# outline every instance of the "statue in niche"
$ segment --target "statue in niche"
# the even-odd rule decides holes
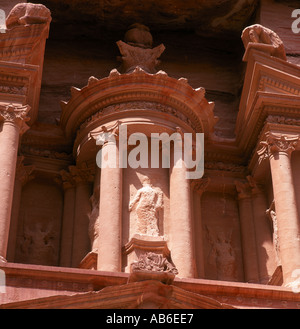
[[[159,220],[159,212],[163,207],[163,194],[160,188],[153,188],[148,177],[145,177],[142,182],[143,187],[138,190],[135,197],[129,204],[129,209],[130,213],[134,208],[137,216],[137,223],[136,233],[138,234],[150,236],[159,236],[159,230],[158,226]]]
[[[89,236],[91,244],[91,251],[97,253],[98,251],[98,247],[99,227],[99,197],[98,193],[94,192],[90,199],[91,205],[91,211],[89,214]]]
[[[231,244],[231,232],[227,238],[225,232],[221,232],[214,234],[210,232],[207,226],[206,227],[207,237],[209,242],[211,246],[211,249],[209,253],[209,263],[216,266],[217,272],[217,279],[220,280],[231,281],[236,279],[236,266],[235,262],[236,258],[235,252]]]

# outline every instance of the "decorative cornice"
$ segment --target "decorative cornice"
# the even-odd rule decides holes
[[[213,113],[214,104],[206,100],[204,96],[206,91],[202,88],[194,89],[189,85],[185,79],[175,79],[170,77],[164,72],[160,71],[155,74],[148,74],[138,66],[132,73],[126,74],[120,74],[116,69],[112,70],[109,76],[101,80],[91,77],[87,86],[81,89],[75,88],[71,88],[71,98],[69,102],[61,102],[62,108],[61,124],[68,137],[74,137],[78,129],[88,125],[91,120],[101,120],[102,115],[113,116],[119,111],[133,111],[140,110],[140,106],[146,106],[141,110],[150,111],[159,111],[175,116],[180,117],[188,123],[192,123],[197,132],[205,132],[207,137],[212,133],[216,118]],[[126,108],[126,104],[133,107]]]

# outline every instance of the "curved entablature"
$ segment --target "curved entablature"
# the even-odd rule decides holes
[[[78,135],[86,135],[90,130],[107,122],[124,118],[135,115],[145,117],[151,114],[155,116],[161,116],[168,120],[173,117],[178,120],[191,127],[194,132],[205,133],[206,139],[212,134],[216,118],[213,113],[214,103],[208,102],[205,98],[205,92],[204,88],[194,89],[187,83],[187,80],[182,78],[178,80],[170,77],[165,72],[160,71],[155,74],[148,74],[138,66],[132,73],[126,74],[120,74],[116,69],[112,70],[109,76],[103,79],[99,80],[93,77],[89,78],[88,85],[80,89],[73,87],[71,89],[71,99],[67,102],[61,102],[62,108],[61,125],[64,130],[67,137],[73,139]]]

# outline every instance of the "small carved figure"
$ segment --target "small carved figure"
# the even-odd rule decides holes
[[[266,211],[266,213],[272,222],[273,230],[273,243],[275,250],[276,255],[276,259],[277,265],[281,265],[280,256],[280,247],[278,235],[278,231],[277,218],[275,210],[275,205],[273,200],[271,207]]]
[[[6,20],[6,25],[8,29],[12,28],[19,25],[42,24],[46,23],[51,21],[51,13],[49,9],[42,4],[24,3],[19,3],[12,9]]]
[[[270,55],[286,60],[286,55],[283,43],[279,36],[273,31],[259,24],[254,24],[244,29],[242,33],[242,40],[244,44],[245,50],[249,44],[254,48],[260,50],[270,53]]]
[[[90,199],[92,211],[89,214],[89,236],[91,244],[91,250],[92,252],[96,252],[98,251],[98,247],[99,227],[99,197],[97,197],[97,193],[94,192]]]
[[[231,245],[231,234],[227,238],[224,232],[220,232],[213,237],[213,236],[209,231],[208,227],[206,227],[207,235],[210,245],[211,243],[211,248],[209,258],[211,259],[210,263],[215,265],[217,270],[217,278],[220,280],[226,280],[231,281],[236,279],[236,267],[235,260],[236,258],[234,250]]]
[[[158,220],[159,222],[159,210],[163,208],[163,195],[162,191],[158,188],[153,188],[148,177],[145,177],[142,183],[143,187],[137,191],[136,195],[129,205],[129,211],[132,211],[135,206],[137,217],[137,233],[152,236],[159,236]]]

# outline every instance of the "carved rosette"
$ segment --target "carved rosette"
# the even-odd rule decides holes
[[[25,123],[31,119],[27,116],[30,109],[30,106],[27,105],[18,107],[13,105],[14,104],[10,104],[8,105],[0,108],[0,117],[5,121],[3,122],[8,122],[12,123],[16,125],[20,128],[20,133],[24,133],[28,128],[27,124]]]
[[[277,153],[285,153],[290,156],[291,154],[295,149],[298,144],[299,140],[299,135],[289,135],[281,134],[267,133],[266,136],[266,141],[259,142],[262,146],[262,148],[257,152],[259,156],[259,162],[263,161],[265,159],[275,155]]]

